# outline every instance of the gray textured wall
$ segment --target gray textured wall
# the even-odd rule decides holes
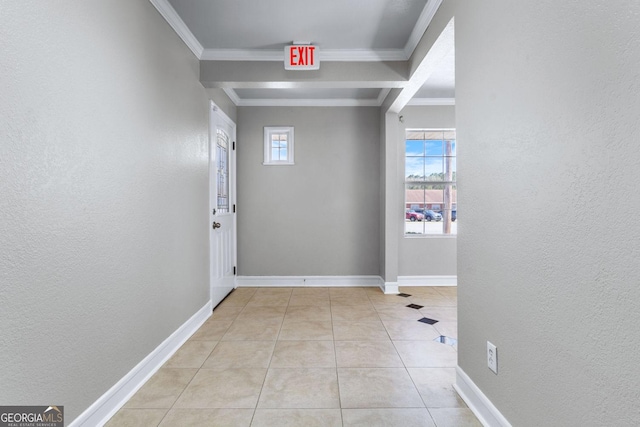
[[[206,91],[209,98],[235,123],[237,123],[237,108],[233,102],[222,89],[218,88],[207,88]]]
[[[429,237],[419,238],[405,237],[403,229],[399,236],[399,276],[428,276],[435,275],[456,276],[457,270],[456,237]],[[399,158],[404,159],[405,154],[404,137],[407,128],[455,128],[455,106],[409,106],[401,111],[404,121],[400,127],[401,131],[399,149]],[[399,168],[399,182],[404,183],[404,166]],[[404,203],[404,185],[401,191],[401,203]]]
[[[640,375],[638,350],[640,346],[640,270],[639,255],[640,229],[636,214],[640,209],[637,185],[640,180],[640,24],[640,3],[633,1],[610,2],[591,0],[521,2],[491,0],[480,2],[461,2],[456,15],[456,111],[459,147],[460,210],[464,212],[466,226],[458,236],[459,326],[459,364],[514,426],[636,426],[640,424]],[[500,374],[496,376],[486,368],[486,340],[498,345]]]
[[[379,117],[380,115],[379,156],[380,169],[379,178],[379,205],[378,207],[380,224],[379,235],[380,275],[384,281],[386,277],[386,244],[386,195],[386,155],[386,130],[385,115],[380,108]]]
[[[2,2],[0,37],[0,237],[2,248],[0,256],[0,403],[26,405],[53,402],[64,404],[68,422],[80,414],[208,301],[208,136],[207,95],[198,81],[198,61],[148,1],[81,2],[68,0],[52,2],[32,1]]]
[[[378,108],[340,108],[238,107],[237,157],[238,179],[238,260],[239,274],[248,276],[343,275],[379,275],[379,250],[380,228],[379,217],[380,129]],[[263,126],[285,126],[295,127],[295,166],[263,166]]]

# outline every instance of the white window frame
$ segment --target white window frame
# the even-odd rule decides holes
[[[263,165],[274,166],[283,165],[281,166],[294,165],[294,127],[288,126],[264,126],[264,158]],[[274,160],[272,157],[271,134],[287,134],[287,158],[284,160]]]
[[[403,207],[403,213],[406,213],[407,200],[406,185],[407,187],[406,174],[406,133],[411,131],[424,132],[428,132],[432,131],[439,132],[444,132],[451,131],[456,132],[457,128],[407,128],[405,131],[405,138],[403,144],[404,147],[403,152],[403,190],[404,194],[403,198],[404,202]],[[412,239],[418,238],[419,239],[425,239],[444,238],[448,239],[452,238],[457,239],[457,233],[453,234],[446,234],[442,233],[436,234],[411,234],[406,232],[406,225],[405,223],[403,234],[405,238]],[[453,184],[457,187],[457,180],[449,182],[447,181],[424,181],[425,184],[438,184],[436,185]],[[457,210],[457,199],[456,203],[452,203],[452,210]],[[456,150],[456,155],[454,156],[457,160],[457,147]],[[456,148],[457,146],[457,136],[456,138]]]

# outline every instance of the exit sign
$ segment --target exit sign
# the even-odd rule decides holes
[[[309,45],[290,45],[285,47],[285,59],[284,64],[286,70],[318,70],[320,66],[319,55],[319,50],[317,46]]]

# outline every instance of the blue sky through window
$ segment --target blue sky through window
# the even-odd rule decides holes
[[[412,178],[424,177],[424,179],[431,179],[438,180],[433,174],[444,174],[444,160],[445,148],[444,140],[406,140],[405,165],[405,178],[413,177]],[[452,141],[452,157],[455,156],[455,141]],[[453,171],[456,171],[456,161],[455,157],[453,159]]]
[[[287,159],[287,146],[286,135],[280,134],[272,134],[272,160],[277,161],[282,161]]]

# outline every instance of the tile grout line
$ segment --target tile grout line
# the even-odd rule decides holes
[[[434,426],[439,427],[435,420],[427,403],[422,395],[418,389],[418,393],[425,406],[425,407]],[[414,378],[413,378],[407,368],[405,363],[405,368],[410,377],[412,382],[417,389]],[[439,335],[443,335],[434,325],[430,325]],[[436,367],[435,367],[429,369],[433,369],[442,369],[437,367]],[[429,298],[428,296],[424,296],[420,298]],[[435,308],[440,308],[443,306],[435,306]],[[416,369],[424,369],[422,368],[413,368]],[[394,344],[395,347],[395,341]],[[457,349],[456,352],[457,355]],[[404,365],[404,359],[403,362]]]
[[[420,377],[413,378],[409,370],[408,364],[412,364],[411,357],[405,361],[398,349],[397,344],[404,341],[430,341],[422,339],[411,339],[412,333],[409,333],[405,339],[400,339],[396,340],[392,338],[391,330],[382,319],[379,311],[381,308],[386,317],[387,315],[390,322],[403,322],[408,324],[410,320],[401,318],[395,319],[394,316],[402,316],[405,312],[402,304],[384,304],[385,300],[378,298],[372,298],[378,302],[378,306],[371,300],[373,294],[365,291],[366,299],[372,306],[377,317],[385,332],[385,342],[391,341],[392,347],[395,353],[398,357],[401,364],[400,366],[394,366],[389,368],[397,368],[401,367],[410,380],[414,387],[414,391],[417,392],[423,406],[414,408],[422,408],[426,409],[432,426],[438,426],[436,419],[430,409],[440,409],[438,408],[429,408],[425,397],[421,394],[417,384]],[[344,426],[345,420],[343,411],[344,411],[340,386],[340,376],[339,371],[340,367],[338,361],[335,328],[335,324],[333,315],[335,310],[334,309],[333,299],[337,299],[338,303],[334,307],[349,307],[349,305],[340,304],[346,302],[351,303],[356,296],[355,294],[349,294],[345,295],[339,292],[332,297],[329,293],[329,313],[331,332],[331,341],[334,349],[335,367],[335,377],[337,381],[337,390],[339,407],[337,408],[340,412],[340,423]],[[203,369],[205,363],[222,341],[237,320],[239,325],[247,319],[238,319],[241,313],[246,312],[248,305],[251,300],[257,293],[257,289],[253,289],[251,294],[241,307],[240,311],[231,321],[229,325],[222,333],[222,336],[218,339],[213,347],[200,366],[178,395],[169,408],[166,408],[164,414],[157,424],[159,425],[169,420],[168,415],[171,411],[181,409],[176,407],[177,402],[181,399],[185,392],[192,384],[194,379]],[[277,332],[273,341],[273,348],[265,373],[250,420],[250,425],[256,421],[257,410],[259,405],[260,399],[265,389],[266,379],[269,373],[278,369],[272,367],[275,355],[276,347],[280,341],[280,337],[282,333],[285,319],[290,308],[295,306],[290,305],[293,298],[294,289],[288,295],[287,305],[286,303],[284,313]],[[440,309],[447,309],[450,307],[437,305],[435,306],[429,306],[424,308],[430,308],[435,310]],[[300,334],[301,340],[295,341],[318,341],[316,340],[308,340],[309,334]],[[420,299],[431,299],[432,295],[417,295],[413,298]],[[351,340],[345,340],[358,342],[362,341],[362,334],[358,334]],[[435,325],[429,325],[434,332],[440,335],[443,335]],[[455,301],[457,297],[450,295],[441,295],[441,297]],[[361,321],[357,318],[349,320],[341,320],[347,324]],[[379,409],[397,409],[402,408],[394,406],[391,402],[391,406],[385,406]],[[432,369],[440,369],[445,368],[445,366],[428,366]],[[384,368],[381,366],[375,366],[370,368],[363,367],[365,369]],[[401,338],[405,338],[405,334],[393,334]],[[299,408],[300,410],[313,409],[324,409],[322,408],[308,408]],[[400,333],[404,327],[400,323]],[[368,341],[376,342],[379,340],[363,340]],[[227,367],[222,370],[232,369],[232,367]],[[438,295],[434,295],[435,299],[439,299]],[[453,349],[457,355],[457,349],[453,348]],[[422,309],[417,311],[423,314]],[[242,340],[245,341],[257,341],[255,340]],[[186,368],[173,368],[176,369],[188,369]],[[450,331],[454,334],[454,328]],[[428,421],[425,415],[424,421]],[[434,316],[423,316],[432,318]],[[423,365],[416,365],[417,368]],[[284,368],[288,370],[293,368]],[[207,408],[198,408],[202,410]],[[289,408],[293,410],[298,408]],[[397,311],[396,315],[393,311]],[[454,335],[457,339],[457,334]],[[441,412],[440,416],[444,415]],[[411,298],[409,301],[413,302]],[[442,327],[447,326],[443,324]],[[391,298],[389,301],[393,301]],[[453,306],[454,310],[456,306]],[[451,323],[449,320],[447,323]],[[218,320],[223,321],[223,319]],[[326,409],[331,409],[327,407]],[[335,420],[337,421],[337,416]]]
[[[329,307],[331,323],[332,339],[333,347],[334,349],[335,367],[336,383],[337,387],[339,408],[341,425],[344,426],[343,412],[342,403],[342,398],[340,390],[340,384],[338,368],[338,360],[337,356],[336,343],[334,329],[333,309],[333,305],[331,302],[331,297],[329,294]]]
[[[405,361],[402,356],[398,350],[396,346],[395,340],[389,336],[392,344],[402,363],[404,368],[421,400],[434,426],[438,427],[430,411],[424,398],[420,392],[416,384],[414,379],[409,371]],[[383,321],[383,326],[387,327],[386,326]]]
[[[263,387],[266,380],[266,376],[268,372],[268,367],[265,372],[265,376],[263,379],[261,389],[256,400],[256,403],[253,409],[253,411],[250,422],[249,421],[249,425],[250,427],[253,423],[256,413],[258,404]],[[251,296],[241,311],[236,318],[236,321],[239,316],[247,307],[247,305],[251,298],[255,295],[256,291],[255,289],[254,291],[251,295]],[[273,352],[272,355],[273,357]]]
[[[278,339],[281,333],[284,322],[285,317],[288,310],[293,291],[290,292],[289,298],[285,307],[285,311],[279,327],[278,332],[274,341],[273,348],[269,362],[267,366],[260,390],[258,394],[251,421],[250,426],[252,425],[256,415],[259,404],[266,382],[268,376],[271,368],[271,364],[273,360],[278,342]]]
[[[267,370],[266,372],[265,370],[265,378],[263,378],[262,386],[254,407],[250,422],[249,423],[249,427],[253,423],[255,416],[261,392],[262,392],[262,388],[264,387],[264,383],[266,379]],[[251,295],[251,296],[241,311],[236,318],[237,319],[240,315],[247,307],[247,305],[250,299],[255,295],[256,291],[254,289],[254,291]]]
[[[199,368],[198,367],[196,371],[189,381],[182,390],[177,397],[158,424],[158,426],[162,423],[172,409],[178,409],[180,408],[175,408],[175,406],[178,401],[192,382],[196,376],[197,376],[205,362],[220,342],[220,340],[217,340],[216,343],[207,356],[203,361]],[[193,369],[191,368],[176,368],[179,369]]]

